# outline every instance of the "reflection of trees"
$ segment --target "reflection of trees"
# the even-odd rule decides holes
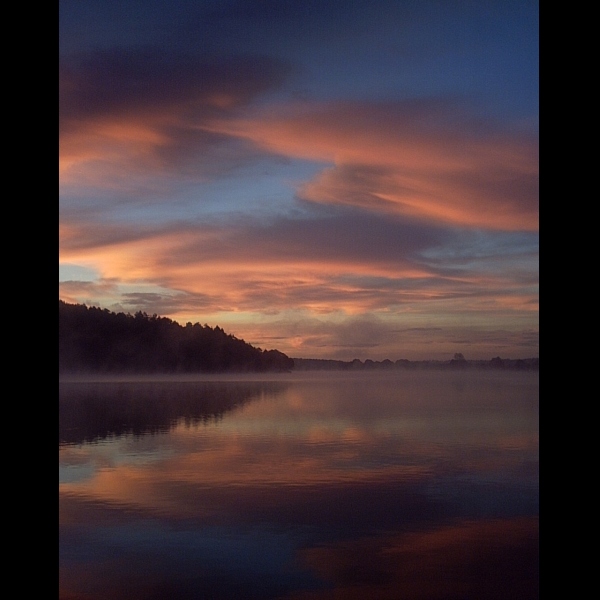
[[[265,396],[272,397],[283,392],[288,385],[281,382],[126,382],[120,383],[59,383],[59,445],[91,442],[109,437],[131,434],[139,436],[151,433],[166,432],[182,419],[191,424],[205,423],[221,419],[225,413],[241,405]]]

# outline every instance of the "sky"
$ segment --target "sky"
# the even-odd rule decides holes
[[[447,360],[459,351],[468,359],[539,357],[538,2],[523,0],[378,0],[345,2],[320,0],[59,0],[59,299],[126,313],[145,312],[176,320],[219,327],[255,346],[305,358]]]

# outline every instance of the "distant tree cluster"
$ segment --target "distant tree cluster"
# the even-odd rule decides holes
[[[184,327],[168,318],[148,315],[141,311],[134,314],[115,313],[105,309],[76,304],[67,304],[59,299],[59,372],[126,372],[155,373],[166,372],[287,371],[293,368],[295,361],[277,350],[264,350],[254,347],[217,327],[189,323]]]
[[[299,371],[331,370],[348,371],[388,370],[411,369],[497,369],[539,371],[539,358],[515,359],[503,359],[496,357],[489,361],[485,360],[467,360],[462,353],[456,353],[453,359],[445,361],[433,360],[410,361],[406,359],[399,359],[394,362],[388,359],[381,361],[374,361],[367,358],[364,362],[358,359],[348,361],[321,359],[314,359],[294,358],[294,370]]]

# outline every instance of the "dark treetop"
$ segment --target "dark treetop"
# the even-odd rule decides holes
[[[131,315],[83,305],[69,304],[59,300],[59,372],[118,373],[176,373],[242,371],[285,371],[293,369],[294,361],[279,351],[256,348],[217,327],[189,323],[184,327],[169,319],[140,312]]]

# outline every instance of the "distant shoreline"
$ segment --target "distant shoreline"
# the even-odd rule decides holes
[[[430,360],[410,361],[406,359],[400,359],[393,362],[388,359],[381,361],[375,361],[368,359],[364,361],[357,359],[349,361],[322,359],[313,359],[293,358],[294,364],[294,371],[309,371],[320,370],[333,371],[390,370],[417,369],[484,369],[539,370],[539,358],[515,359],[503,359],[498,356],[489,360],[467,360],[463,358],[443,361],[439,360]]]
[[[401,359],[394,362],[388,360],[380,361],[364,360],[342,361],[338,360],[294,358],[294,369],[286,371],[238,371],[232,370],[216,372],[182,372],[166,371],[146,372],[124,371],[75,371],[59,373],[59,383],[93,382],[180,381],[217,381],[230,376],[246,378],[253,381],[271,379],[273,376],[307,372],[346,372],[350,373],[371,372],[390,372],[422,370],[453,371],[500,371],[504,370],[515,371],[539,371],[539,358],[517,359],[502,359],[498,357],[488,361],[484,360],[455,360],[442,361],[434,360],[412,361]]]

